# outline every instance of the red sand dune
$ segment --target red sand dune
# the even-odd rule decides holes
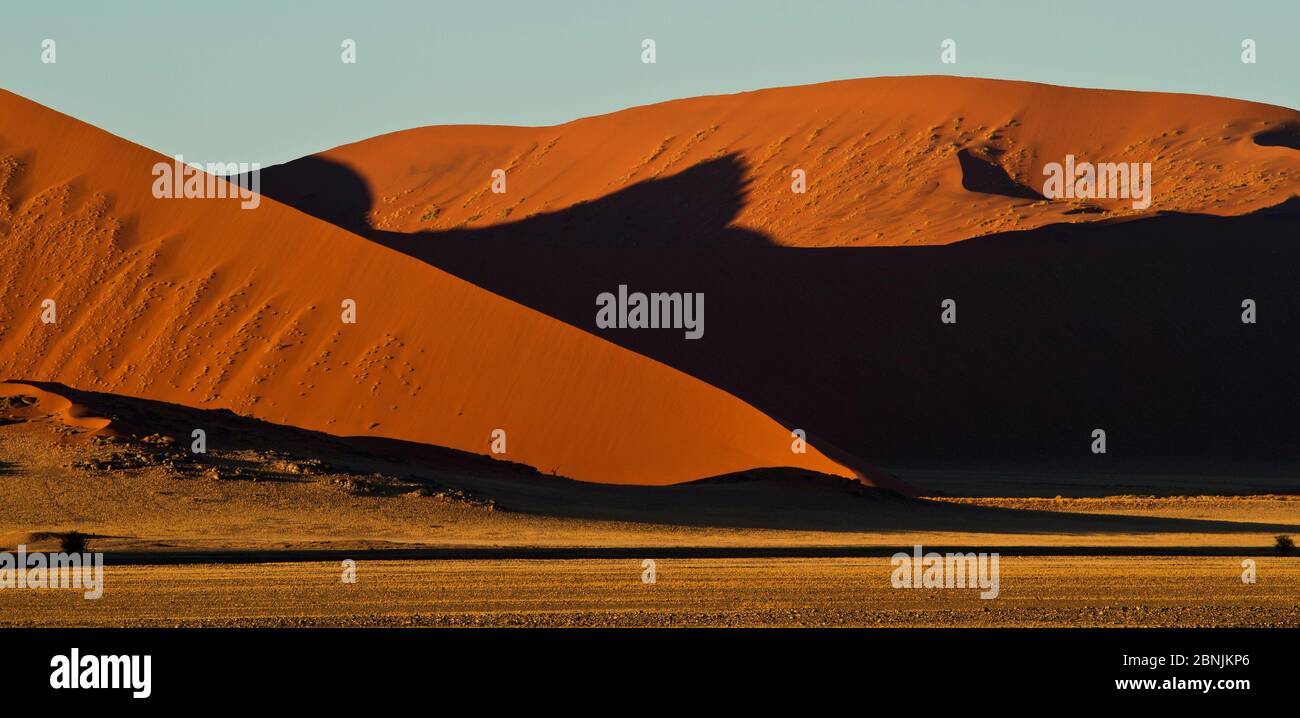
[[[604,330],[599,335],[720,387],[788,425],[807,429],[824,452],[842,449],[871,463],[1093,461],[1088,438],[1097,426],[1112,430],[1116,460],[1269,460],[1299,456],[1300,418],[1285,399],[1300,389],[1290,358],[1300,351],[1300,313],[1293,309],[1300,185],[1300,114],[1291,109],[1203,96],[1083,89],[979,79],[915,77],[856,80],[668,102],[544,128],[430,127],[378,137],[268,169],[261,178],[267,194],[585,330],[594,331],[589,297],[614,283],[704,292],[710,304],[708,337],[694,343],[660,332]],[[1151,162],[1155,201],[1143,212],[1127,200],[1041,200],[1042,167],[1069,154],[1084,162]],[[1258,327],[1239,320],[1247,296],[1269,311]],[[943,298],[960,299],[960,324],[939,323]],[[509,170],[505,195],[488,190],[494,168]],[[807,194],[789,191],[794,167],[808,171]]]
[[[1009,197],[979,169],[992,164],[993,174],[1040,194],[1044,165],[1075,154],[1079,161],[1153,163],[1154,203],[1144,212],[1173,211],[1239,215],[1274,204],[1300,188],[1300,113],[1287,108],[1206,96],[1070,88],[1032,83],[944,77],[862,79],[670,101],[548,127],[436,126],[397,132],[329,150],[318,155],[353,170],[367,183],[374,206],[350,208],[377,230],[408,233],[494,226],[592,201],[643,181],[672,175],[709,160],[735,155],[744,164],[747,198],[731,226],[764,234],[785,246],[934,245],[1002,231],[1034,228],[1050,223],[1142,214],[1125,199],[1090,201],[1108,214],[1066,214],[1084,204],[1073,200],[1042,201]],[[490,173],[497,168],[507,170],[508,192],[496,195],[489,190]],[[807,172],[807,193],[793,194],[791,174],[797,167]],[[965,173],[958,155],[964,150],[972,164]]]
[[[759,467],[794,466],[848,477],[854,473],[811,448],[806,454],[791,453],[789,431],[744,402],[691,377],[471,285],[455,277],[265,198],[256,210],[241,210],[236,200],[170,200],[153,198],[151,167],[167,158],[9,93],[0,96],[0,377],[59,382],[83,390],[110,392],[206,408],[228,408],[238,413],[341,435],[375,435],[487,453],[493,428],[507,430],[507,458],[576,479],[618,483],[667,484]],[[340,302],[347,297],[358,303],[358,324],[340,323]],[[39,321],[44,298],[57,300],[57,324]]]
[[[857,453],[879,454],[912,441],[929,452],[979,425],[1006,425],[1058,382],[1088,388],[1077,370],[1118,366],[1107,342],[1066,354],[1073,338],[1054,339],[1026,371],[1006,362],[1031,353],[1008,350],[1031,325],[1038,345],[1061,323],[1058,304],[984,315],[1008,326],[962,328],[1003,342],[976,352],[975,335],[930,337],[935,273],[979,302],[1009,280],[1033,279],[1029,297],[1061,288],[1012,262],[980,262],[981,245],[970,248],[971,267],[1004,267],[991,285],[962,270],[963,255],[782,254],[792,248],[946,244],[972,237],[1168,211],[1240,216],[1280,204],[1300,188],[1300,113],[1281,107],[1199,96],[1075,89],[1015,82],[923,77],[866,79],[675,101],[542,128],[461,126],[421,128],[374,138],[267,171],[268,193],[371,238],[365,239],[264,198],[259,210],[240,210],[234,201],[155,200],[149,193],[156,154],[11,95],[0,95],[0,227],[7,235],[0,259],[0,374],[241,413],[337,434],[371,434],[486,453],[492,428],[507,429],[511,460],[591,481],[669,483],[763,466],[793,465],[838,474],[869,471],[848,456],[790,453],[789,432],[753,406]],[[719,313],[706,341],[687,343],[654,333],[595,338],[589,333],[592,289],[614,289],[614,259],[657,289],[707,291]],[[1125,200],[1041,201],[1042,167],[1068,154],[1087,161],[1152,162],[1155,201],[1143,212]],[[722,236],[771,242],[772,253],[752,241],[705,257],[664,251],[655,241],[710,242]],[[1102,279],[1117,268],[1103,262],[1072,289],[1111,295]],[[324,167],[343,168],[343,184],[283,182]],[[37,320],[43,297],[59,299],[60,324],[48,328]],[[817,315],[859,305],[871,326],[849,314],[833,329]],[[342,298],[358,300],[360,325],[338,322]],[[430,267],[445,260],[494,294]],[[507,170],[507,193],[490,192],[491,171]],[[789,191],[795,168],[807,171],[807,194]],[[572,235],[588,244],[558,248],[548,240]],[[654,356],[713,384],[707,384],[637,354]],[[488,267],[478,266],[497,248],[513,250]],[[999,235],[992,257],[1006,255],[1006,235]],[[984,375],[1000,366],[1018,383]]]

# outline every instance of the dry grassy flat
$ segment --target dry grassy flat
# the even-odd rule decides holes
[[[1258,584],[1243,585],[1239,558],[1142,557],[1002,557],[999,597],[981,601],[977,589],[892,589],[889,559],[710,559],[656,560],[656,583],[644,584],[639,560],[358,561],[356,584],[342,583],[340,564],[323,562],[239,565],[113,566],[106,569],[104,598],[86,601],[76,591],[0,591],[0,624],[48,626],[753,626],[1062,626],[1066,627],[1223,626],[1300,626],[1300,558],[1258,558]]]
[[[354,549],[463,547],[905,547],[917,543],[936,546],[1137,547],[1137,552],[1216,548],[1246,553],[1270,550],[1276,533],[1300,534],[1300,497],[1281,493],[1245,496],[894,499],[856,495],[846,487],[783,479],[662,487],[597,486],[536,475],[490,474],[476,469],[430,467],[334,450],[318,451],[305,441],[291,445],[297,454],[249,449],[214,449],[197,471],[166,466],[146,441],[99,443],[53,419],[0,426],[0,549],[34,543],[33,534],[78,530],[91,535],[94,549],[110,552]],[[304,461],[303,456],[325,458],[333,467],[317,473],[287,473],[282,467]],[[133,463],[131,468],[99,469],[106,462]]]
[[[214,449],[199,461],[153,436],[125,433],[108,440],[21,401],[0,428],[0,549],[58,550],[60,532],[81,531],[108,557],[103,598],[85,601],[77,590],[0,590],[1,626],[1300,626],[1300,559],[1273,556],[1274,534],[1300,534],[1300,499],[1288,493],[1228,494],[1228,487],[1199,482],[1217,495],[1168,496],[1134,477],[1121,482],[1152,494],[1035,496],[1009,485],[1006,496],[960,495],[970,476],[950,473],[941,496],[914,500],[867,490],[831,477],[758,474],[672,487],[599,486],[531,473],[480,458],[441,454],[420,462],[377,455],[322,436],[259,426],[254,439]],[[916,544],[931,549],[1002,553],[999,597],[981,601],[977,589],[893,589],[889,554]],[[111,399],[118,426],[129,427],[133,413],[185,417],[182,407]],[[247,424],[242,418],[204,415],[231,437]],[[1241,584],[1241,556],[1256,557],[1259,583]],[[357,560],[357,584],[341,582],[343,559]],[[657,582],[642,584],[641,560],[656,559]]]

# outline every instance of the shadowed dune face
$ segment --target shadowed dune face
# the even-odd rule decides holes
[[[1267,147],[1282,147],[1300,151],[1300,122],[1292,122],[1257,133],[1254,137],[1256,144]]]
[[[665,484],[766,466],[788,466],[846,476],[854,473],[815,450],[793,454],[789,430],[727,393],[328,224],[266,199],[256,210],[241,210],[236,200],[156,200],[151,193],[153,164],[167,159],[8,93],[0,93],[0,233],[0,374],[237,413],[338,435],[371,435],[488,454],[494,428],[507,431],[507,459],[590,482]],[[341,323],[343,299],[357,302],[357,324]],[[42,301],[56,299],[57,323],[41,323]]]
[[[823,450],[850,462],[1058,460],[1105,461],[1211,460],[1293,462],[1300,459],[1300,422],[1290,402],[1300,389],[1293,367],[1300,327],[1292,298],[1300,215],[1288,197],[1297,184],[1251,186],[1261,209],[1237,216],[1172,213],[1107,222],[1105,212],[1025,231],[993,234],[944,247],[790,247],[787,238],[748,230],[740,218],[757,202],[755,172],[740,155],[724,155],[570,208],[492,226],[407,233],[367,225],[358,209],[370,206],[372,220],[394,195],[372,195],[375,174],[333,159],[366,155],[365,143],[269,170],[263,190],[309,212],[347,206],[349,229],[723,388],[790,426],[805,428]],[[592,297],[621,283],[646,290],[703,292],[709,300],[705,338],[689,343],[668,332],[596,329]],[[1015,203],[1014,194],[1032,192],[997,165],[999,153],[972,154],[962,174],[985,196]],[[1110,435],[1107,457],[1091,455],[1091,435],[1099,427]],[[1240,321],[1246,298],[1268,314],[1255,325]],[[940,302],[956,300],[958,324],[940,323]],[[1228,113],[1218,101],[1164,96],[1172,103],[1202,101],[1214,112]],[[1253,158],[1265,167],[1291,151],[1283,148]],[[440,157],[412,154],[413,162],[436,164]]]
[[[965,190],[978,193],[1003,195],[1012,198],[1035,200],[1036,201],[1045,199],[1040,193],[1015,181],[996,160],[997,153],[962,149],[957,154],[962,173],[962,185]]]

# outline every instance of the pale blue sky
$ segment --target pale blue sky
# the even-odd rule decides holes
[[[454,123],[549,124],[666,99],[865,76],[947,74],[1031,80],[1069,85],[1213,94],[1300,107],[1300,0],[1031,2],[1027,0],[799,0],[641,0],[286,1],[90,0],[11,0],[0,15],[0,86],[167,154],[183,153],[190,162],[253,161],[270,164],[385,132],[425,125]],[[958,64],[940,64],[939,44],[949,36],[958,42]],[[358,42],[358,64],[342,64],[340,44],[345,37]],[[46,37],[57,41],[57,65],[41,64],[40,45]],[[658,64],[640,63],[642,38],[657,40]],[[1258,64],[1240,63],[1242,39],[1258,42]]]

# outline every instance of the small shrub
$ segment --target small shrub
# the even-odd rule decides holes
[[[60,540],[61,550],[65,553],[85,553],[88,549],[88,542],[89,536],[83,533],[74,530],[61,535]]]
[[[1279,535],[1275,537],[1275,547],[1279,554],[1288,555],[1294,551],[1294,540],[1288,535]]]

